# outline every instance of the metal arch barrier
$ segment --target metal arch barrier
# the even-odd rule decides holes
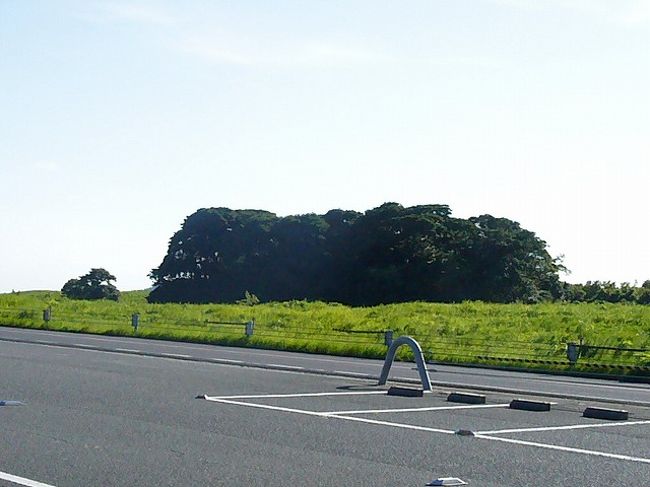
[[[403,345],[408,345],[413,352],[424,391],[432,391],[431,383],[428,371],[426,368],[423,352],[418,342],[410,336],[401,336],[393,341],[388,350],[379,380],[378,385],[384,385],[387,381],[390,369],[392,365],[398,348]]]

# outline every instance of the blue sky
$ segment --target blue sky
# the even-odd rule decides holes
[[[105,267],[115,275],[120,290],[144,288],[150,284],[146,274],[163,259],[169,239],[187,216],[202,207],[260,208],[283,215],[341,208],[363,211],[390,200],[406,204],[449,203],[455,216],[466,217],[487,213],[516,220],[548,242],[553,255],[564,254],[571,283],[589,280],[640,281],[650,278],[648,182],[650,171],[650,0],[542,0],[356,1],[58,1],[0,0],[0,167],[1,171],[0,216],[5,239],[0,240],[0,290],[55,289],[93,267]]]

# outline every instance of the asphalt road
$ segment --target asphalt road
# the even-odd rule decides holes
[[[12,328],[0,326],[0,340],[23,340],[35,343],[46,343],[138,354],[150,354],[160,356],[174,356],[180,359],[214,361],[218,363],[247,365],[288,370],[298,370],[360,378],[377,378],[384,361],[377,360],[230,347],[173,342],[135,338],[103,336]],[[430,366],[430,376],[433,384],[452,387],[457,386],[497,392],[518,392],[522,394],[558,397],[650,406],[650,384],[636,384],[609,380],[582,378],[479,368],[450,366],[434,364]],[[395,362],[389,378],[415,383],[419,380],[413,364]]]
[[[625,404],[627,393],[638,402],[648,401],[649,386],[471,369],[436,369],[433,375],[469,383],[490,381],[504,392],[487,391],[488,407],[470,407],[445,401],[451,387],[437,387],[422,399],[388,396],[370,380],[307,373],[285,367],[307,367],[378,374],[381,362],[128,339],[25,332],[0,328],[3,337],[59,342],[67,347],[0,340],[0,400],[23,402],[0,407],[0,486],[118,486],[217,485],[422,486],[436,477],[458,477],[474,486],[547,486],[642,485],[650,476],[650,408]],[[548,413],[511,410],[506,405],[520,393],[506,393],[511,379],[513,388],[570,392],[580,385],[581,396],[608,394],[630,412],[630,419],[623,423],[582,418],[585,405],[613,407],[593,399],[549,398],[556,403]],[[198,354],[207,354],[206,359],[258,362],[258,368],[199,360]],[[91,338],[111,341],[99,342],[104,349],[130,349],[114,352],[89,349]],[[396,375],[416,376],[410,365],[396,364]],[[152,347],[151,354],[178,354],[183,356],[145,356],[134,351]],[[474,431],[474,437],[454,434],[458,429]]]

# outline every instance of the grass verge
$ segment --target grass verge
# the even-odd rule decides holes
[[[410,335],[418,340],[429,360],[448,363],[484,365],[564,372],[597,372],[609,374],[650,376],[650,352],[641,351],[650,349],[650,305],[588,303],[494,304],[479,302],[448,304],[418,302],[354,308],[334,303],[296,301],[255,305],[231,304],[194,305],[186,304],[148,304],[144,291],[124,292],[119,302],[70,300],[51,290],[0,294],[0,325],[124,336],[139,336],[149,338],[362,357],[383,358],[386,352],[383,332],[391,330],[395,336]],[[566,343],[581,341],[588,345],[606,346],[616,350],[583,349],[583,355],[574,366],[566,359]],[[131,326],[131,316],[136,312],[141,317],[137,334]],[[255,319],[253,336],[246,337],[244,323]],[[46,323],[43,319],[43,309],[52,308],[52,319]],[[402,348],[398,358],[409,359],[409,352]]]

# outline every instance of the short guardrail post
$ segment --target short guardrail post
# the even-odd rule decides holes
[[[425,362],[422,350],[418,342],[411,337],[407,336],[402,336],[394,340],[387,352],[383,367],[379,379],[378,385],[385,385],[388,379],[390,369],[392,365],[398,348],[403,345],[409,346],[414,356],[423,387],[423,391],[431,391],[432,389],[430,378]]]
[[[571,364],[575,364],[578,361],[580,349],[578,344],[571,342],[572,343],[567,343],[567,357]]]
[[[253,335],[254,331],[255,320],[253,319],[250,320],[250,321],[246,323],[246,327],[245,332],[246,336],[249,337]]]
[[[384,333],[384,342],[385,346],[390,347],[393,342],[393,331],[391,330],[386,330]]]
[[[139,325],[139,314],[137,313],[133,313],[131,319],[131,324],[134,330],[134,333],[137,333]]]
[[[43,311],[43,321],[48,325],[52,318],[52,311],[51,307],[49,307]]]

